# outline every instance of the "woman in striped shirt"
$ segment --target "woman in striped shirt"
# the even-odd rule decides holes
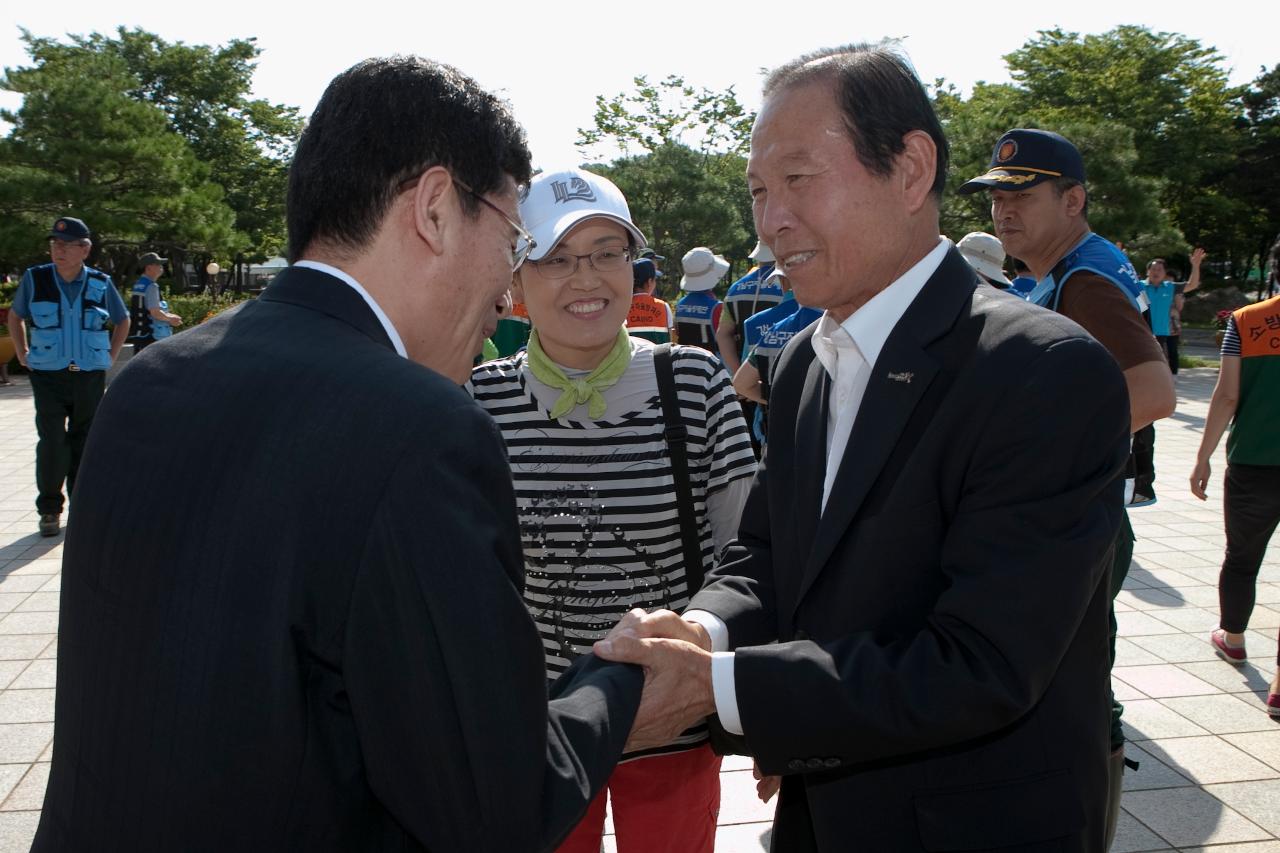
[[[632,296],[631,258],[645,243],[618,188],[600,176],[576,169],[537,176],[520,204],[521,216],[537,242],[513,284],[516,298],[524,302],[534,329],[526,352],[475,368],[470,388],[476,400],[495,419],[506,441],[518,502],[526,569],[525,599],[542,635],[549,679],[554,679],[633,607],[683,609],[691,596],[684,563],[681,532],[652,343],[628,336],[624,327]],[[688,432],[688,467],[702,563],[694,573],[698,578],[733,535],[755,466],[747,430],[727,374],[714,356],[694,347],[673,347],[672,364],[681,417]],[[626,756],[608,783],[620,851],[712,851],[719,803],[719,760],[711,751],[702,725],[663,747]],[[605,811],[604,791],[560,850],[598,853]]]

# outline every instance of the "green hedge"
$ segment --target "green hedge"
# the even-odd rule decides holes
[[[210,295],[196,294],[172,295],[167,298],[168,310],[179,315],[183,320],[183,325],[174,330],[179,332],[196,326],[219,313],[253,297],[248,295],[225,294],[216,300]]]

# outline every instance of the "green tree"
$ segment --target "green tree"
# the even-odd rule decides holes
[[[754,116],[740,104],[732,87],[722,93],[693,87],[674,74],[654,85],[643,76],[635,78],[635,91],[610,98],[597,96],[593,128],[579,130],[578,148],[584,154],[607,147],[624,153],[610,163],[588,166],[615,181],[626,196],[634,218],[659,253],[676,260],[694,246],[705,245],[737,262],[731,276],[746,269],[746,257],[755,242],[750,199],[745,182],[746,156]]]
[[[1216,50],[1186,36],[1125,25],[1098,35],[1082,35],[1057,29],[1044,31],[1005,58],[1027,111],[1063,120],[1122,126],[1132,131],[1136,159],[1131,166],[1133,176],[1159,181],[1158,200],[1174,226],[1191,244],[1208,245],[1217,257],[1241,251],[1239,222],[1243,207],[1229,187],[1242,140],[1237,128],[1240,91],[1228,85],[1222,57]]]
[[[1243,139],[1238,163],[1229,183],[1230,190],[1240,202],[1245,213],[1239,218],[1243,242],[1250,246],[1246,268],[1256,267],[1265,279],[1266,258],[1271,245],[1280,237],[1280,63],[1269,71],[1264,69],[1242,94],[1243,114],[1237,123]]]
[[[132,102],[126,111],[145,107],[150,118],[134,129],[134,136],[146,135],[158,146],[171,148],[175,162],[194,157],[195,171],[179,166],[188,186],[174,196],[188,195],[194,224],[146,230],[137,228],[119,235],[119,240],[144,244],[189,259],[202,277],[206,262],[216,257],[225,264],[242,253],[245,261],[262,260],[284,250],[284,206],[288,161],[303,123],[296,109],[249,96],[259,50],[253,39],[235,39],[221,46],[174,44],[144,30],[121,28],[113,35],[70,36],[68,43],[23,33],[33,66],[9,71],[4,85],[28,98],[43,97],[43,88],[59,68],[82,68],[87,76],[103,69],[113,103],[122,97]],[[198,210],[201,200],[220,204],[224,212],[209,217]],[[231,212],[230,231],[219,238],[214,232],[226,231],[225,213]],[[169,208],[157,209],[164,216],[181,214]]]
[[[0,86],[24,96],[19,110],[0,112],[0,117],[14,126],[0,144],[0,257],[8,267],[37,261],[47,226],[58,215],[71,214],[83,216],[96,231],[99,262],[109,269],[118,265],[112,249],[124,247],[119,257],[131,256],[138,245],[190,246],[212,251],[233,251],[238,245],[233,212],[225,205],[221,188],[209,180],[209,169],[169,127],[165,112],[128,94],[136,81],[120,58],[101,52],[82,50],[40,56],[33,67],[6,70]],[[25,35],[36,58],[38,40]]]

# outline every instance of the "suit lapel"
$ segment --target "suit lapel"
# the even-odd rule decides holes
[[[383,346],[395,349],[381,322],[358,292],[339,279],[326,273],[304,267],[289,267],[277,275],[259,298],[265,301],[291,304],[320,312],[345,322]]]
[[[796,601],[797,606],[830,559],[836,547],[853,522],[897,444],[907,424],[939,370],[939,364],[926,348],[953,327],[959,311],[972,297],[975,280],[971,269],[953,247],[891,332],[871,372],[827,505],[816,525],[816,530]],[[819,492],[815,510],[820,508],[822,484],[825,477],[825,442],[820,439],[818,461],[814,470]],[[821,411],[825,434],[826,406],[810,406]]]
[[[825,468],[825,452],[830,384],[830,377],[818,359],[813,356],[807,371],[796,420],[795,448],[794,491],[798,505],[795,515],[799,522],[797,533],[799,543],[812,543],[817,530]]]

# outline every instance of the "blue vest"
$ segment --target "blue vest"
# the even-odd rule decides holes
[[[680,299],[675,308],[675,322],[679,344],[697,346],[716,354],[719,354],[714,333],[713,320],[716,308],[721,302],[709,291],[688,293]]]
[[[746,320],[753,315],[780,303],[785,295],[781,286],[776,279],[768,282],[764,281],[774,268],[773,262],[754,267],[745,275],[729,287],[724,300],[725,308],[729,312],[734,324],[734,336],[736,347],[741,350],[744,342],[743,327]]]
[[[1093,273],[1111,282],[1121,289],[1135,309],[1144,314],[1147,306],[1142,283],[1127,256],[1111,242],[1091,232],[1062,259],[1044,279],[1040,280],[1024,298],[1037,305],[1057,311],[1063,284],[1075,273],[1084,271]]]
[[[146,292],[155,282],[144,276],[131,288],[130,307],[131,318],[130,339],[143,339],[160,340],[172,336],[172,327],[168,322],[154,319],[146,305]],[[167,311],[168,305],[167,301],[161,300],[159,304],[160,308]]]
[[[109,317],[106,301],[107,288],[113,286],[109,277],[100,271],[85,266],[84,284],[74,302],[69,302],[62,287],[57,283],[54,264],[47,264],[29,269],[34,290],[29,305],[28,334],[29,347],[28,362],[32,369],[50,371],[66,369],[72,364],[85,371],[107,370],[111,366],[110,336],[106,328]]]
[[[778,304],[750,316],[743,322],[743,347],[741,355],[742,360],[746,360],[750,353],[760,342],[762,335],[775,323],[796,312],[800,307],[794,296],[794,292],[789,291],[784,294],[784,299]]]
[[[754,350],[755,364],[762,384],[760,393],[767,402],[770,397],[772,377],[778,359],[791,339],[821,317],[823,313],[821,309],[797,305],[797,310],[776,322],[762,334],[760,341]],[[757,409],[755,428],[758,440],[764,441],[767,436],[767,407],[762,406]]]

